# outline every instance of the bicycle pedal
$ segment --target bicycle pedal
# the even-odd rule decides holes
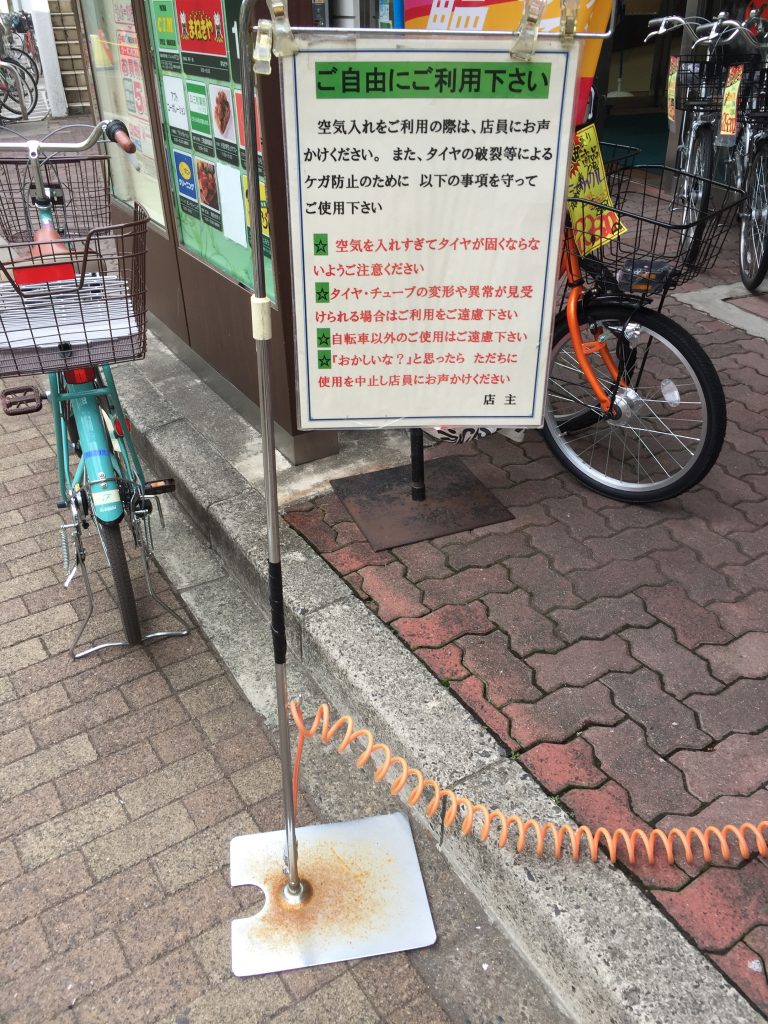
[[[5,413],[12,416],[38,412],[42,407],[43,395],[35,385],[23,385],[13,388],[3,389],[0,393],[0,402]]]
[[[176,489],[176,483],[174,478],[167,478],[161,480],[147,481],[144,487],[144,491],[145,495],[157,495],[169,493],[173,493]]]

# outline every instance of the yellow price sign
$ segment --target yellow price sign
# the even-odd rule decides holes
[[[269,218],[267,202],[266,188],[264,182],[259,180],[260,205],[260,209],[262,233],[268,239],[270,234],[269,225]]]
[[[587,255],[623,234],[627,231],[613,205],[609,189],[597,131],[594,125],[590,124],[578,130],[575,136],[568,187],[568,204],[571,222],[577,247],[582,256]]]
[[[724,90],[721,109],[720,136],[734,137],[737,132],[737,117],[738,97],[743,75],[744,65],[736,65],[729,68],[728,76]]]
[[[680,60],[679,56],[674,56],[670,58],[670,62],[667,83],[667,116],[670,124],[674,126],[675,120],[675,105],[677,77],[679,70]]]

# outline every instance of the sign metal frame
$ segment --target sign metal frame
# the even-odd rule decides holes
[[[526,351],[526,388],[522,404],[501,405],[511,395],[497,391],[490,400],[495,404],[481,408],[475,395],[473,408],[454,407],[447,401],[438,408],[434,390],[416,389],[397,403],[397,409],[331,409],[339,404],[334,395],[320,406],[313,380],[312,357],[317,355],[314,334],[318,333],[317,344],[322,342],[312,318],[311,277],[306,268],[308,231],[317,231],[316,218],[308,229],[302,206],[302,121],[318,114],[315,106],[309,114],[306,89],[296,82],[299,74],[306,76],[321,62],[421,61],[426,62],[497,62],[501,68],[517,61],[509,52],[515,34],[403,31],[345,33],[337,30],[293,29],[297,53],[279,60],[282,86],[290,240],[294,286],[294,329],[296,341],[296,388],[300,427],[307,429],[373,429],[436,426],[447,423],[512,427],[539,427],[543,420],[548,354],[559,276],[559,256],[566,206],[568,171],[573,137],[574,103],[577,88],[580,45],[541,33],[531,62],[520,66],[533,68],[545,61],[552,65],[553,96],[543,117],[556,110],[553,120],[556,152],[544,187],[548,220],[540,232],[544,252],[539,253],[536,336]],[[377,102],[358,98],[340,101],[331,117],[342,118],[352,105],[358,104],[360,118],[373,121],[386,116],[386,99]],[[502,118],[501,105],[523,117],[522,107],[529,105],[528,116],[536,117],[536,101],[510,103],[507,98],[487,103]],[[499,208],[507,233],[514,234],[516,218],[508,198],[497,194],[496,200],[504,198],[510,207],[506,212]],[[435,205],[446,233],[452,225],[445,223],[446,199],[441,197]],[[453,101],[453,116],[460,117],[462,105],[486,101],[474,99]],[[503,375],[478,373],[471,375],[482,381]],[[367,406],[366,395],[359,395],[359,407]],[[497,260],[496,276],[506,273]],[[441,118],[450,103],[442,102]],[[333,218],[327,218],[333,233]]]

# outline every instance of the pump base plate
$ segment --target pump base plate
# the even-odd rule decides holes
[[[425,461],[426,500],[414,501],[411,497],[411,465],[407,465],[330,481],[333,490],[345,506],[373,549],[378,551],[466,531],[513,519],[513,515],[468,468],[464,460],[458,457],[443,457]]]
[[[239,977],[264,974],[424,947],[435,943],[436,935],[408,820],[402,812],[346,822],[305,826],[297,829],[299,875],[310,891],[306,901],[291,905],[282,895],[286,880],[283,870],[285,831],[234,837],[230,849],[231,885],[256,885],[265,892],[265,906],[253,917],[232,921],[232,971]]]

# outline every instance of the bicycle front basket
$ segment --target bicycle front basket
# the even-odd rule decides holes
[[[707,58],[698,53],[680,55],[675,90],[675,105],[678,110],[693,109],[712,112],[719,111],[722,103],[722,95],[727,76],[728,66],[717,56]]]
[[[715,261],[744,196],[741,190],[664,166],[640,166],[633,170],[620,204],[609,207],[590,201],[569,201],[570,219],[584,274],[604,292],[640,295],[663,294],[709,268]],[[706,209],[699,213],[693,199],[695,189],[695,197],[706,199]]]
[[[11,243],[0,246],[0,376],[24,375],[139,359],[146,353],[146,281],[145,274],[147,214],[137,203],[132,222],[95,229],[83,236],[55,242]]]

